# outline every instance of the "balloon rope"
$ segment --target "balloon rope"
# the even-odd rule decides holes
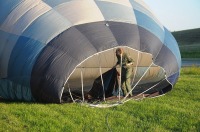
[[[101,78],[102,85],[103,91],[103,98],[105,102],[105,92],[104,83],[102,75],[102,72],[101,61],[98,53],[99,63],[99,67]]]
[[[133,90],[138,84],[146,74],[149,70],[153,64],[153,61],[150,66],[149,66],[145,72],[135,85],[128,93],[122,101],[123,102]]]
[[[134,97],[134,98],[141,95],[146,92],[150,90],[161,83],[161,82],[165,80],[165,77],[164,79],[154,85],[148,89],[139,94],[135,96]],[[130,100],[130,99],[123,102],[124,103]]]
[[[131,85],[133,85],[135,79],[138,66],[139,60],[139,55],[140,55],[138,50],[138,54],[136,67],[134,74],[134,76],[132,80]]]
[[[83,84],[83,78],[82,67],[81,69],[81,79],[82,91],[82,97],[84,103],[84,97]]]
[[[118,90],[119,94],[118,97],[120,102],[120,97],[121,85],[122,87],[121,83],[121,79],[122,75],[121,76],[122,72],[122,54],[120,54],[121,58],[120,59],[120,73],[119,86]]]
[[[68,85],[70,96],[73,102],[75,103],[75,100],[74,100],[70,89],[69,84]]]
[[[139,96],[146,92],[150,90],[159,84],[163,81],[165,80],[165,78],[159,82],[148,89],[137,95],[135,97]]]
[[[101,79],[103,91],[103,96],[105,102],[105,92],[104,83],[102,75],[102,70],[100,66],[100,69]]]

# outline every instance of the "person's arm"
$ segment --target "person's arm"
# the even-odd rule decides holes
[[[130,56],[126,55],[127,60],[128,64],[127,62],[126,66],[130,66],[133,65],[133,61],[134,62],[132,58]]]
[[[127,63],[126,66],[130,66],[133,65],[133,62],[129,62],[131,63]]]

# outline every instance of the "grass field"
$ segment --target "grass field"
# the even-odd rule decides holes
[[[0,102],[0,131],[13,131],[48,131],[57,132],[61,131],[66,132],[70,131],[77,132],[83,131],[88,132],[90,131],[95,132],[106,132],[104,131],[113,132],[149,132],[193,132],[199,132],[200,130],[200,83],[200,68],[196,67],[192,67],[190,68],[183,68],[181,72],[181,76],[178,82],[172,91],[164,96],[158,98],[150,99],[145,99],[141,101],[131,101],[122,105],[116,107],[103,109],[98,108],[94,108],[83,106],[79,104],[40,104],[32,103],[10,102]]]

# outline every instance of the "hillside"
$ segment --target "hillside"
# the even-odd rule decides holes
[[[181,45],[196,44],[200,44],[200,28],[196,29],[185,30],[181,31],[173,32],[172,33],[176,39],[180,46]]]
[[[173,35],[177,41],[178,42],[181,53],[182,58],[200,58],[200,28],[197,29],[185,30],[182,31],[172,32]]]

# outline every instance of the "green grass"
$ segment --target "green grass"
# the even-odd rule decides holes
[[[77,132],[84,131],[86,132],[91,131],[102,132],[106,131],[119,132],[123,131],[126,132],[135,132],[133,131],[141,132],[145,131],[154,132],[199,132],[200,130],[200,83],[200,68],[196,67],[189,68],[183,68],[181,71],[181,76],[178,82],[172,91],[164,96],[158,98],[150,99],[145,99],[141,101],[131,101],[119,106],[111,108],[102,109],[98,108],[94,108],[83,106],[79,104],[43,104],[31,103],[9,102],[0,102],[0,131],[43,131],[50,131],[54,132],[65,131],[73,131]]]

